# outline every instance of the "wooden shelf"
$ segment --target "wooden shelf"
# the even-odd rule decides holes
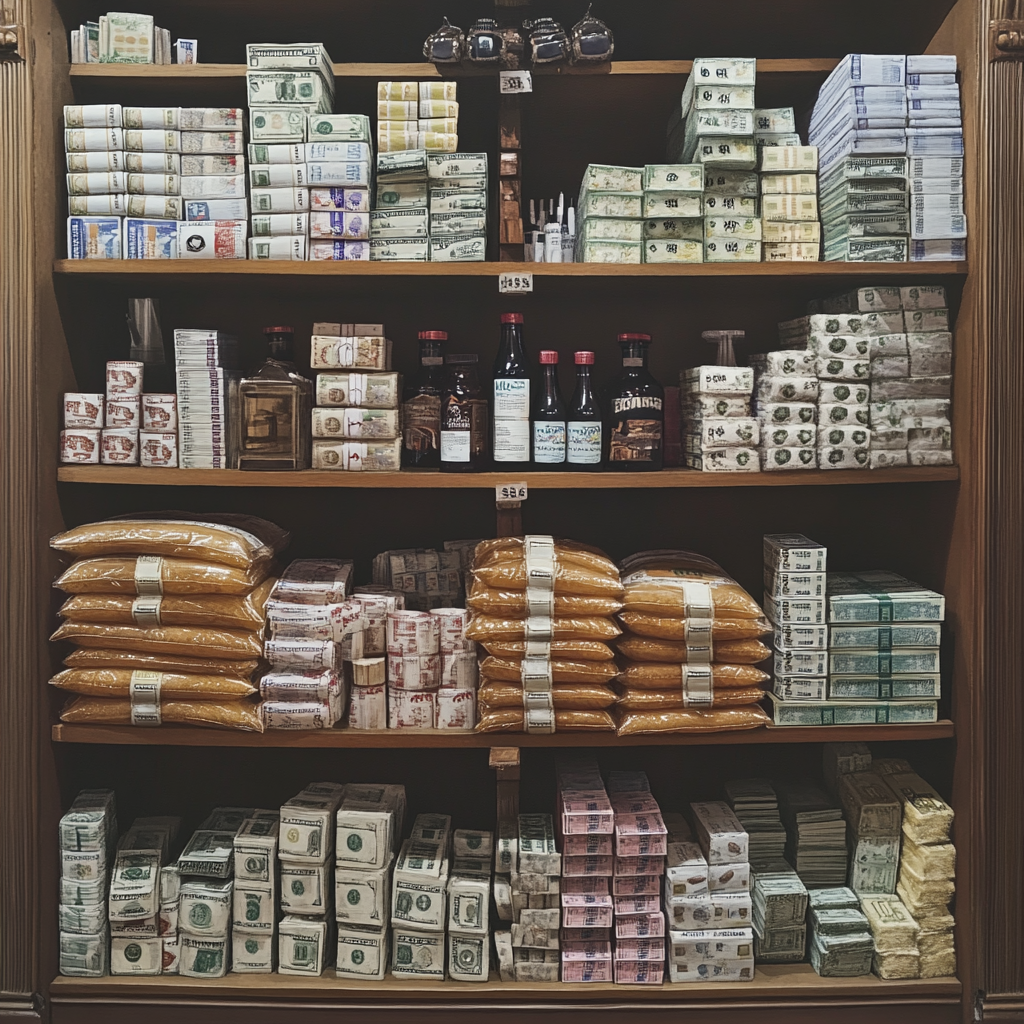
[[[814,470],[756,473],[708,473],[683,469],[670,469],[654,473],[608,472],[525,472],[517,470],[463,474],[415,470],[381,473],[318,471],[251,471],[63,465],[58,468],[57,477],[59,482],[128,485],[320,488],[329,487],[384,489],[468,489],[491,490],[497,485],[524,481],[533,490],[649,489],[830,486],[834,485],[923,483],[958,480],[959,470],[957,466],[895,468],[878,470]]]
[[[172,80],[207,78],[244,78],[247,69],[244,64],[157,65],[106,64],[69,64],[69,72],[72,78]],[[410,63],[334,63],[335,78],[367,78],[387,80],[400,79],[487,77],[497,78],[497,69],[450,66],[441,67],[427,62]],[[665,61],[616,61],[595,66],[563,66],[530,68],[532,75],[550,77],[586,75],[688,75],[692,68],[692,60],[669,60]],[[835,58],[767,59],[757,61],[757,74],[808,74],[827,75],[839,63]]]
[[[353,277],[496,277],[499,273],[512,271],[529,272],[536,277],[629,278],[737,277],[800,278],[868,278],[872,280],[914,277],[934,278],[966,275],[969,267],[965,261],[886,263],[854,262],[785,262],[765,263],[635,264],[574,263],[562,264],[493,262],[455,263],[409,262],[245,260],[82,260],[56,259],[53,264],[54,274],[98,276],[116,278],[139,276],[188,279],[191,283],[200,278],[234,276],[279,276],[312,278]]]
[[[156,728],[76,724],[53,724],[52,740],[59,743],[166,746],[314,749],[331,748],[372,749],[402,748],[407,749],[434,748],[464,749],[511,746],[526,747],[605,747],[906,741],[946,739],[954,736],[954,723],[946,719],[935,723],[920,725],[869,725],[817,727],[770,727],[724,732],[620,737],[606,732],[566,732],[549,735],[531,735],[505,732],[479,733],[407,730],[354,730],[347,727],[313,731],[268,730],[264,734],[173,725]]]

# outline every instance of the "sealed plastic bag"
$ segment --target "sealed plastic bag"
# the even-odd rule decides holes
[[[244,660],[228,659],[212,657],[197,649],[190,655],[178,655],[98,647],[79,647],[64,658],[63,664],[69,668],[108,668],[188,674],[201,674],[224,675],[249,680],[260,665],[260,659],[254,657]]]
[[[617,731],[619,736],[667,733],[696,733],[754,729],[770,723],[769,717],[758,704],[706,710],[689,709],[654,711],[622,711],[617,713]]]
[[[615,722],[607,710],[554,710],[556,732],[591,731],[615,731]],[[524,732],[524,712],[522,707],[491,708],[481,704],[478,707],[478,720],[476,732]]]
[[[480,613],[526,617],[528,609],[525,590],[498,590],[487,587],[479,580],[474,580],[467,599],[467,605],[473,612]],[[561,594],[556,591],[554,595],[554,615],[559,616],[609,616],[622,609],[622,602],[617,598],[606,596],[574,594]]]
[[[628,634],[619,638],[616,642],[617,649],[627,657],[637,661],[681,664],[687,662],[689,653],[686,642],[654,639]],[[756,664],[770,657],[771,651],[759,640],[737,640],[731,641],[712,642],[710,661],[738,664]]]
[[[552,635],[554,640],[605,640],[615,638],[622,630],[609,618],[576,616],[569,618],[553,618],[552,623]],[[469,639],[490,643],[494,641],[510,641],[527,639],[528,620],[482,615],[475,615],[466,627],[465,636]]]
[[[126,595],[92,594],[77,594],[66,600],[58,613],[63,617],[83,622],[146,626],[200,626],[221,629],[260,630],[265,622],[264,606],[275,581],[267,578],[254,592],[246,596],[218,595],[201,596],[175,595],[133,597]]]
[[[556,658],[551,658],[551,677],[553,683],[568,683],[583,682],[596,683],[609,682],[617,676],[618,670],[614,662],[578,661]],[[512,659],[493,656],[489,656],[480,664],[480,673],[491,679],[520,683],[522,676],[522,659]]]
[[[655,711],[681,709],[687,707],[681,687],[673,691],[624,688],[617,702],[617,709],[633,711]],[[755,704],[765,696],[764,691],[760,687],[743,688],[712,690],[711,707],[716,707]]]
[[[573,594],[603,596],[621,598],[623,592],[617,569],[613,562],[600,552],[572,542],[559,540],[553,542],[553,556],[549,569],[555,594]],[[534,538],[501,538],[482,542],[476,548],[473,569],[473,578],[489,588],[501,590],[524,590],[535,582],[534,569],[527,565],[530,550],[527,544]]]
[[[575,683],[569,684],[554,685],[551,691],[554,710],[585,709],[596,710],[610,707],[617,702],[616,694],[609,686],[591,683]],[[479,703],[485,704],[490,708],[503,708],[510,707],[523,710],[523,690],[520,684],[482,678],[477,696]]]
[[[65,621],[51,637],[53,641],[66,640],[84,647],[98,647],[190,656],[198,651],[210,656],[235,660],[262,657],[263,648],[260,633],[237,630],[223,630],[181,626],[145,627]]]
[[[669,617],[644,612],[625,610],[618,615],[619,622],[634,634],[654,638],[674,640],[684,640],[690,635],[692,627],[706,633],[706,623],[711,622],[711,636],[714,641],[752,639],[770,634],[773,628],[766,618],[727,619],[697,620]]]
[[[153,672],[141,670],[105,668],[101,669],[66,669],[50,679],[50,685],[77,694],[102,697],[130,697],[135,683],[144,682],[158,690],[160,700],[218,700],[222,701],[239,700],[254,694],[258,689],[246,679],[219,675],[184,674],[171,672]]]
[[[611,661],[615,656],[613,649],[601,640],[555,640],[549,643],[551,657],[585,661]],[[483,645],[487,653],[497,657],[521,659],[527,652],[527,642],[523,639],[506,641],[486,641]]]
[[[653,662],[624,661],[619,680],[626,687],[633,689],[669,690],[682,686],[684,665]],[[759,686],[769,681],[770,674],[752,665],[740,664],[715,663],[710,665],[712,686],[716,691],[728,688],[747,688]]]
[[[263,562],[248,569],[241,569],[215,563],[183,558],[110,556],[77,560],[55,581],[54,586],[67,593],[160,594],[211,594],[242,595],[247,594],[266,579],[273,563]]]
[[[149,706],[144,710],[125,699],[76,696],[66,704],[61,714],[61,721],[67,723],[122,725],[140,724],[145,717],[147,726],[177,724],[256,732],[264,732],[258,702],[243,700],[222,702],[206,701],[163,701],[158,705]]]

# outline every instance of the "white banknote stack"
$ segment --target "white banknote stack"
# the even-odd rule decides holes
[[[456,829],[452,835],[453,853],[448,889],[448,968],[450,978],[455,981],[487,982],[490,970],[490,908],[494,851],[493,834],[489,831]]]
[[[336,970],[338,977],[380,981],[387,972],[391,907],[391,885],[395,847],[403,829],[406,800],[404,786],[398,785],[348,784],[336,817],[334,900],[337,929],[337,949]]]
[[[874,950],[874,943],[867,918],[861,911],[857,894],[847,887],[811,889],[808,895],[809,909],[808,922],[810,929],[809,951],[811,964],[816,973],[823,977],[857,977],[871,973]]]
[[[478,262],[486,259],[487,236],[488,158],[487,153],[427,152],[429,207],[430,261],[435,262]]]
[[[280,909],[284,914],[278,925],[278,972],[284,974],[319,976],[330,964],[335,952],[334,932],[335,928],[333,862],[336,823],[335,818],[344,796],[345,786],[330,782],[310,783],[281,807],[278,843]]]
[[[591,164],[586,168],[579,192],[577,207],[581,221],[577,228],[575,262],[637,264],[643,262],[644,252],[643,240],[645,196],[644,189],[645,168],[598,164]],[[680,208],[698,217],[701,206],[700,193],[694,190],[683,196]]]
[[[60,936],[59,970],[63,976],[98,977],[108,973],[110,938],[107,911],[109,869],[113,861],[117,837],[116,802],[113,790],[82,790],[59,822],[61,869],[58,915]]]
[[[825,611],[827,549],[802,534],[770,534],[763,537],[764,611],[773,627],[773,704],[808,701],[822,701],[827,697],[828,639]],[[780,431],[791,427],[777,427]]]
[[[726,175],[723,185],[736,190],[745,187],[735,172],[753,172],[758,165],[755,135],[757,124],[754,95],[757,62],[751,58],[696,58],[679,104],[674,110],[668,125],[668,160],[700,163],[704,169],[706,194],[719,173]],[[732,202],[727,210],[719,203],[704,202],[704,261],[709,262],[759,262],[762,258],[762,233],[758,207],[757,179],[754,174],[751,195],[732,192],[730,198],[750,201]],[[774,123],[772,117],[762,117],[761,124],[778,130],[767,134],[788,133],[793,127],[787,123]]]
[[[67,229],[69,259],[121,259],[123,254],[123,218],[127,212],[127,171],[122,108],[120,104],[96,104],[92,105],[69,105],[64,108],[65,143],[69,200]]]
[[[401,378],[398,373],[389,371],[377,373],[344,371],[317,374],[315,404],[312,413],[312,435],[314,439],[353,441],[370,440],[374,442],[393,441],[402,435],[400,416]],[[317,337],[325,337],[324,331],[341,325],[316,324],[313,331]],[[370,327],[383,333],[383,325],[359,325],[361,330]]]
[[[708,472],[756,472],[760,470],[758,447],[762,427],[751,411],[751,397],[754,385],[754,372],[751,368],[732,365],[701,365],[680,372],[680,385],[684,463],[688,468]],[[708,341],[730,340],[743,332],[708,331],[702,336]]]
[[[502,980],[529,981],[558,981],[560,959],[559,911],[563,863],[557,848],[553,817],[547,814],[520,814],[516,823],[499,823],[496,870],[500,875],[507,866],[510,871],[509,879],[495,879],[495,895],[499,917],[507,921],[510,903],[512,921],[509,933],[498,932],[495,938]]]
[[[234,875],[232,941],[232,973],[271,973],[276,963],[277,945],[277,892],[279,811],[258,809],[251,812],[240,825],[233,839],[233,859]]]
[[[612,909],[615,930],[614,979],[616,984],[662,984],[665,972],[666,916],[660,904],[668,850],[668,828],[662,817],[659,805],[651,793],[647,776],[644,772],[614,771],[608,775],[608,790],[614,814],[615,844],[612,885],[613,901]],[[563,904],[570,897],[563,895]]]
[[[937,791],[911,769],[908,763],[899,759],[878,759],[874,766],[902,804],[902,846],[896,892],[921,928],[917,938],[921,978],[952,976],[957,971],[953,931],[954,920],[948,908],[956,889],[954,884],[956,852],[950,836],[954,812]]]
[[[798,145],[763,146],[759,150],[760,183],[762,212],[762,228],[765,261],[816,261],[820,259],[821,233],[818,206],[818,147]],[[779,125],[795,127],[792,107],[754,112]]]
[[[424,148],[391,152],[378,152],[376,166],[376,195],[370,222],[370,259],[380,261],[428,261],[430,257],[429,228],[430,222],[428,168],[428,153]]]
[[[131,360],[111,361],[106,364],[106,392],[103,404],[103,428],[98,432],[99,446],[99,462],[106,465],[139,465],[139,440],[142,415],[142,395],[144,375],[144,363]]]
[[[369,260],[370,202],[373,166],[373,156],[368,117],[357,114],[311,114],[309,118],[309,141],[305,146],[305,174],[309,187],[309,260]]]
[[[703,246],[704,228],[703,212],[704,168],[700,163],[684,164],[650,164],[643,167],[643,223],[642,227],[643,263],[698,263],[704,260]]]
[[[71,31],[71,63],[94,63],[171,64],[170,32],[155,26],[153,16],[123,12],[109,12],[95,21],[81,23],[79,29]]]
[[[754,401],[760,439],[761,470],[766,471],[787,471],[799,469],[815,469],[817,465],[817,408],[819,393],[816,355],[805,348],[788,347],[750,356],[748,361],[754,372]]]
[[[174,337],[180,468],[221,469],[234,468],[235,441],[233,437],[230,415],[237,387],[238,339],[215,330],[175,329]]]
[[[457,100],[457,81],[418,82],[412,81],[379,81],[377,88],[377,148],[380,153],[390,153],[414,150],[424,150],[441,153],[455,153],[458,149],[458,129],[459,107]]]
[[[901,808],[885,781],[874,771],[869,770],[841,774],[838,778],[838,793],[847,820],[850,855],[848,885],[858,896],[895,893],[899,860]]]
[[[343,719],[346,710],[353,662],[364,657],[364,621],[362,603],[350,597],[353,563],[349,560],[299,560],[291,563],[276,583],[264,607],[267,623],[263,652],[270,669],[260,680],[261,712],[265,728],[311,730],[332,728]]]
[[[860,897],[860,909],[868,921],[874,942],[873,971],[885,980],[911,979],[920,977],[921,965],[921,955],[918,945],[920,927],[898,895],[872,895]]]
[[[614,982],[614,910],[620,899],[625,909],[632,897],[628,894],[613,896],[615,813],[595,761],[558,765],[556,776],[557,805],[555,819],[562,856],[561,894],[527,896],[525,906],[511,906],[517,923],[544,928],[561,925],[561,981],[571,983]],[[496,899],[501,894],[499,913],[504,903],[504,892],[496,884]]]
[[[426,611],[397,610],[388,611],[386,625],[388,700],[388,724],[391,729],[433,729],[437,727],[441,664],[440,643],[440,619]]]
[[[388,708],[386,627],[388,613],[405,608],[404,594],[383,586],[370,585],[356,588],[353,598],[362,604],[364,619],[364,658],[353,661],[349,708],[348,727],[354,729],[382,730],[388,728]]]
[[[452,832],[450,816],[442,814],[420,814],[415,818],[410,837],[402,845],[396,860],[393,874],[390,913],[392,935],[391,972],[394,977],[443,981],[446,977],[446,937],[448,885],[451,863]]]
[[[180,948],[179,938],[180,878],[176,864],[166,864],[161,868],[159,886],[159,912],[158,929],[161,942],[162,962],[162,974],[179,974]]]

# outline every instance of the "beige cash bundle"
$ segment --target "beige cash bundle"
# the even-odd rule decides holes
[[[482,644],[488,656],[481,662],[477,730],[550,733],[555,731],[614,730],[614,722],[608,710],[617,698],[610,684],[617,672],[609,642],[622,632],[612,616],[622,608],[622,587],[616,565],[599,550],[545,535],[482,541],[476,548],[467,603],[472,615],[465,636]]]
[[[769,676],[756,666],[771,654],[760,638],[772,630],[761,609],[751,597],[713,561],[687,551],[640,552],[622,562],[624,591],[623,610],[616,616],[627,631],[615,642],[621,660],[620,696],[616,705],[619,735],[661,732],[696,732],[755,728],[767,722],[767,717],[758,704]]]
[[[74,694],[61,713],[62,722],[152,726],[172,723],[263,731],[251,678],[261,662],[264,606],[273,586],[274,557],[288,544],[289,535],[274,524],[249,516],[214,514],[201,517],[175,512],[90,523],[56,535],[51,546],[78,559],[55,581],[55,586],[69,595],[59,612],[64,621],[50,639],[77,645],[64,660],[65,669],[49,680],[55,688]]]

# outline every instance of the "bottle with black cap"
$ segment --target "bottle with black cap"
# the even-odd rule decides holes
[[[403,433],[402,464],[408,468],[438,468],[440,464],[440,429],[441,399],[444,382],[443,346],[448,334],[442,331],[420,331],[419,336],[420,373],[404,392],[402,409]]]
[[[488,404],[479,381],[477,367],[479,357],[475,354],[452,354],[447,357],[447,372],[441,402],[440,441],[440,469],[446,472],[472,472],[485,470],[488,456]]]
[[[664,389],[647,370],[647,360],[651,337],[646,334],[627,333],[618,335],[622,356],[622,371],[612,384],[610,391],[608,469],[620,471],[645,471],[662,470],[663,463]]]
[[[566,461],[566,408],[558,384],[558,352],[550,350],[543,350],[538,354],[543,376],[534,405],[532,426],[533,438],[533,461],[537,469],[564,469]]]

